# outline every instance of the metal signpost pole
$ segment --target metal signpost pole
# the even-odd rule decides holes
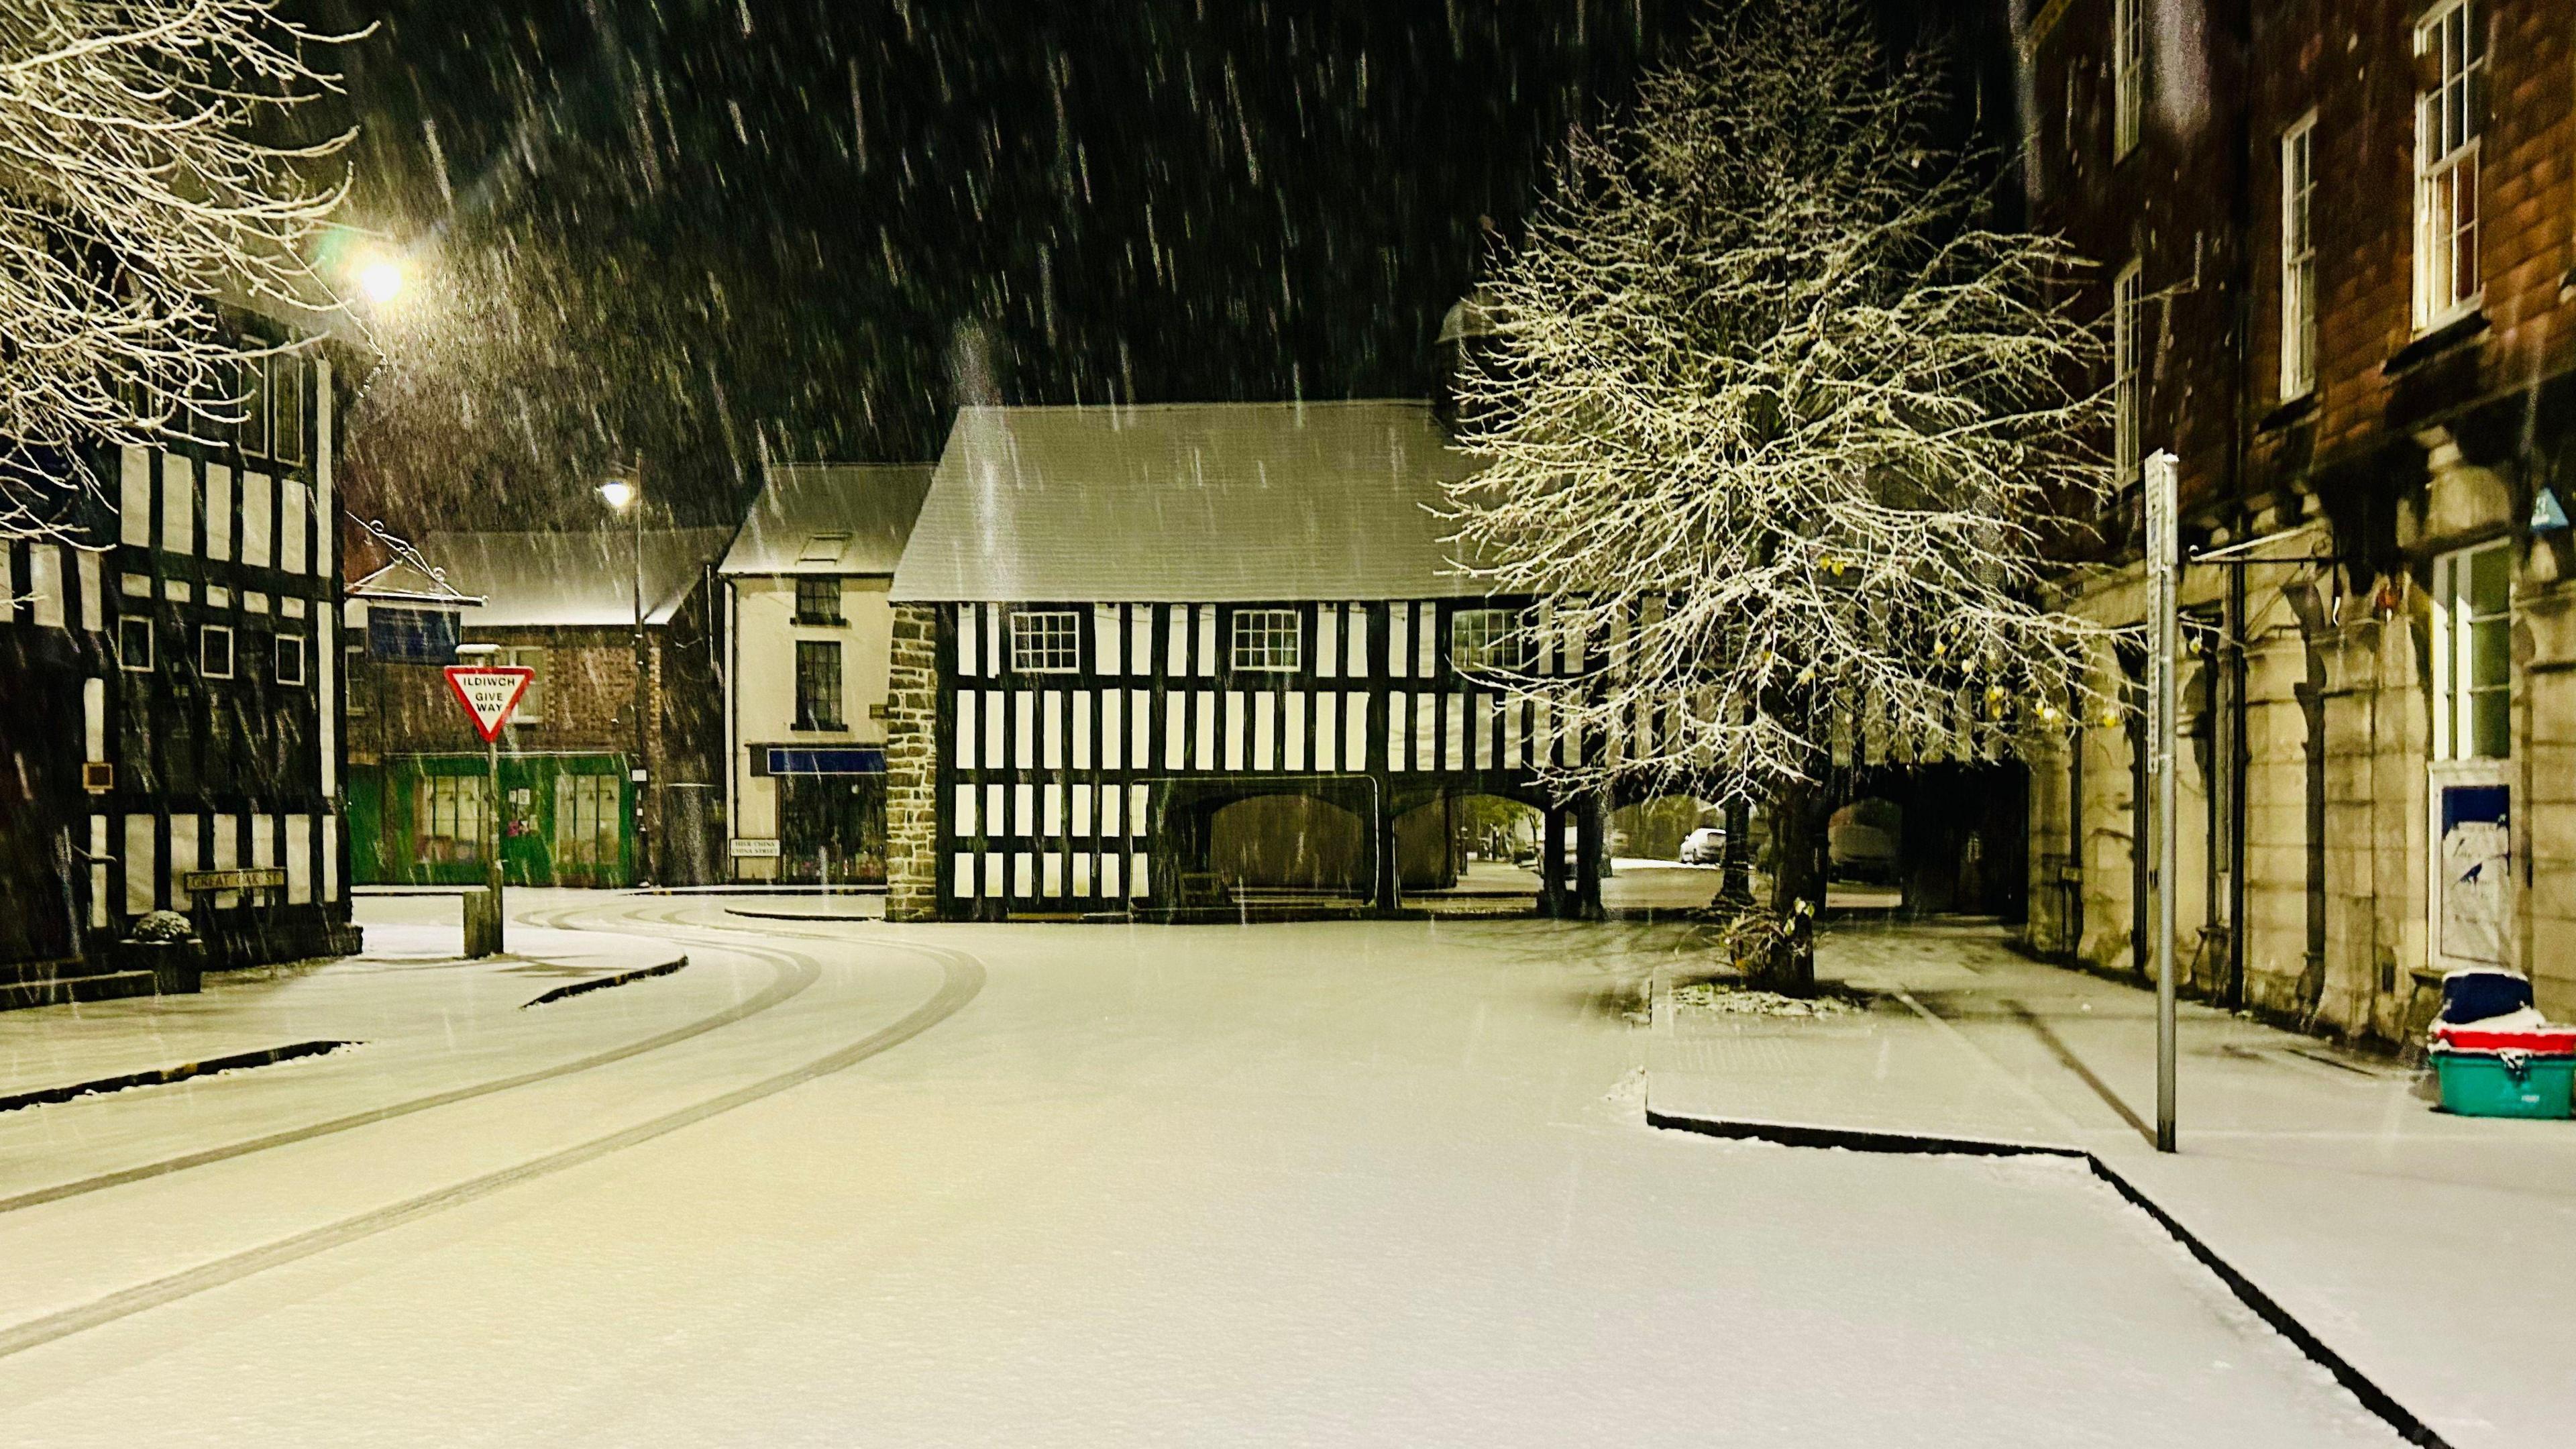
[[[486,868],[484,892],[465,898],[465,954],[477,958],[500,953],[504,948],[502,817],[506,808],[500,788],[498,739],[534,679],[534,670],[523,666],[493,666],[486,661],[498,650],[492,645],[459,645],[455,652],[465,662],[447,667],[444,674],[449,687],[487,745],[487,785],[480,836]]]
[[[2154,900],[2154,955],[2157,973],[2157,1151],[2176,1151],[2176,893],[2178,850],[2178,715],[2177,660],[2179,641],[2177,581],[2179,562],[2177,507],[2177,459],[2161,449],[2145,460],[2143,481],[2146,528],[2147,621],[2149,626],[2148,769],[2153,802],[2154,866],[2150,882]]]
[[[497,731],[487,739],[487,786],[482,833],[486,864],[486,883],[489,930],[488,954],[500,954],[505,948],[506,914],[503,897],[504,882],[501,860],[500,814],[503,807],[498,767]],[[455,652],[460,662],[485,666],[497,652],[497,646],[481,644],[458,645]],[[466,947],[469,956],[487,955],[470,940]]]

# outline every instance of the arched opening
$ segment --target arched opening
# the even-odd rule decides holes
[[[1716,898],[1723,880],[1729,843],[1726,813],[1721,805],[1686,794],[1668,794],[1621,804],[1608,813],[1608,875],[1600,887],[1603,904],[1612,909],[1693,909],[1707,906]]]
[[[1609,845],[1614,860],[1622,862],[1693,863],[1684,861],[1684,848],[1697,830],[1723,828],[1718,807],[1688,795],[1674,794],[1620,806],[1611,812]]]
[[[1831,880],[1889,887],[1899,883],[1903,858],[1904,810],[1894,801],[1877,795],[1850,801],[1834,811],[1828,820],[1828,849]]]
[[[2026,912],[2029,771],[2020,762],[1916,765],[1900,780],[1884,782],[1884,793],[1902,804],[1893,843],[1897,864],[1892,884],[1902,887],[1904,910],[1916,914],[1972,913],[2019,921]]]
[[[1251,889],[1365,898],[1370,891],[1374,859],[1367,820],[1337,803],[1303,794],[1267,794],[1237,800],[1219,807],[1212,817],[1209,840],[1210,871],[1237,891]]]
[[[1540,856],[1544,834],[1542,812],[1525,802],[1491,794],[1441,795],[1419,802],[1397,814],[1394,825],[1397,864],[1405,902],[1431,909],[1520,911],[1532,907],[1541,893]]]

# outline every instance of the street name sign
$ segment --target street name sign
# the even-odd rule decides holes
[[[444,677],[485,743],[493,742],[518,706],[532,681],[534,669],[523,666],[456,665],[444,668]]]
[[[182,874],[182,888],[190,892],[200,892],[282,887],[287,884],[286,872],[281,868],[251,868],[247,869],[226,869],[186,872]]]
[[[780,841],[775,838],[759,838],[735,837],[731,842],[731,855],[737,858],[777,858],[781,856]]]

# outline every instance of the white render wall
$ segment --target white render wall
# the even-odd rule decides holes
[[[883,747],[887,732],[880,708],[886,700],[892,619],[887,576],[840,577],[842,625],[834,626],[795,623],[795,576],[737,576],[728,578],[732,667],[727,680],[731,837],[738,839],[778,839],[777,787],[771,778],[753,773],[753,749],[783,743],[821,747]],[[834,640],[842,645],[843,730],[795,729],[795,644],[804,640]],[[734,879],[775,880],[779,862],[757,857],[733,859]]]

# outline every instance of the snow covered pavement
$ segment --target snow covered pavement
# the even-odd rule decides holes
[[[2465,1119],[2432,1111],[2412,1071],[2188,1003],[2181,1010],[2178,1155],[2153,1153],[2154,997],[2143,989],[2034,963],[2011,953],[1993,928],[1838,929],[1824,939],[1820,975],[1887,995],[1868,1013],[1813,1022],[1731,1017],[1664,1005],[1649,1054],[1653,1108],[1678,1117],[1778,1123],[2072,1146],[2094,1152],[2403,1405],[2461,1448],[2551,1441],[2576,1414],[2576,1317],[2566,1310],[2567,1285],[2576,1282],[2576,1128],[2567,1123]]]
[[[12,1444],[609,1444],[2388,1445],[2395,1437],[2118,1197],[2070,1163],[1884,1157],[1715,1142],[1642,1125],[1637,1075],[1670,1032],[1633,1009],[1676,941],[1669,929],[1525,921],[1216,927],[934,927],[744,919],[710,900],[524,894],[519,909],[685,949],[687,972],[530,1011],[388,1036],[360,1053],[0,1116],[0,1416]],[[173,1171],[87,1183],[227,1143],[246,1150]],[[445,1101],[339,1127],[355,1111]]]

